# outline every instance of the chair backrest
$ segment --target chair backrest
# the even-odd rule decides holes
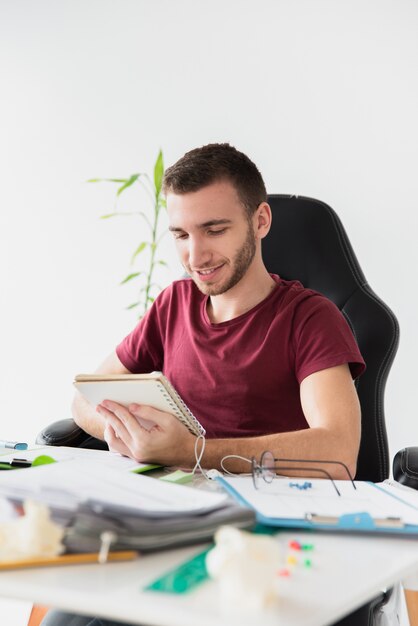
[[[399,340],[399,329],[397,320],[392,312],[376,295],[368,284],[340,220],[334,211],[325,203],[310,198],[285,195],[269,195],[269,202],[274,216],[270,233],[263,241],[263,257],[268,270],[278,274],[285,279],[297,279],[306,287],[318,291],[334,302],[342,312],[351,327],[367,366],[365,373],[356,382],[362,413],[362,432],[356,479],[380,482],[389,476],[389,455],[384,412],[384,394],[387,377],[396,352]]]

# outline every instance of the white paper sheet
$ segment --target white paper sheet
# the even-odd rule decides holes
[[[0,462],[11,462],[13,459],[20,458],[32,461],[37,457],[43,455],[49,456],[57,461],[77,459],[87,459],[94,460],[109,467],[125,469],[128,471],[147,467],[150,464],[143,464],[131,459],[109,451],[60,446],[46,446],[24,451],[14,450],[12,452],[8,451],[0,456]]]
[[[222,505],[227,498],[225,494],[208,492],[190,487],[168,483],[161,480],[130,472],[123,468],[109,465],[107,461],[101,463],[96,459],[76,458],[61,461],[53,464],[10,471],[0,472],[0,495],[22,499],[31,498],[39,500],[54,507],[61,506],[68,509],[74,508],[81,502],[88,500],[98,500],[111,504],[120,505],[144,511],[165,513],[209,511]]]

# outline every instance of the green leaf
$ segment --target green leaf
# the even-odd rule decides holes
[[[125,284],[138,276],[144,272],[135,272],[126,276],[119,284],[121,285]]]
[[[159,196],[161,191],[163,177],[164,173],[164,169],[163,156],[162,152],[160,149],[154,168],[154,183],[156,191],[156,195]]]
[[[155,300],[155,298],[150,296],[148,298],[148,302],[153,303]]]
[[[158,264],[166,267],[168,266],[168,265],[166,261],[162,260],[159,260],[155,262]]]
[[[114,212],[109,214],[105,214],[101,216],[100,215],[100,219],[107,219],[118,215],[118,213],[116,212]]]
[[[138,180],[141,174],[137,173],[138,174],[133,174],[129,179],[125,181],[123,185],[119,188],[117,192],[117,196],[119,196],[125,189],[129,187]]]
[[[141,242],[140,244],[133,254],[130,261],[131,265],[132,265],[137,256],[146,248],[147,244],[147,242]]]
[[[167,204],[165,198],[160,198],[159,201],[161,207],[166,208],[167,206]]]
[[[134,309],[135,308],[141,304],[141,303],[142,302],[138,301],[136,302],[135,302],[126,307],[126,310]]]

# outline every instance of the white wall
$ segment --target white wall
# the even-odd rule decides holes
[[[135,323],[135,314],[123,309],[134,297],[128,287],[118,287],[118,281],[127,273],[129,257],[139,237],[133,220],[99,221],[99,216],[114,206],[111,186],[84,184],[92,176],[125,176],[137,171],[150,171],[160,146],[169,164],[190,148],[212,141],[229,141],[254,159],[263,173],[270,192],[304,194],[322,199],[338,210],[371,285],[398,315],[402,332],[401,345],[387,385],[387,419],[392,451],[409,444],[418,444],[418,421],[415,417],[416,357],[418,349],[416,271],[418,116],[418,3],[413,0],[266,0],[262,1],[130,0],[0,0],[1,93],[0,104],[0,165],[1,373],[1,437],[32,439],[46,422],[68,416],[73,374],[92,370]],[[166,282],[179,275],[179,268],[167,239],[172,267]]]

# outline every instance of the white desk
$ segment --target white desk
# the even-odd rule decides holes
[[[306,554],[312,559],[312,569],[297,565],[289,578],[278,578],[279,606],[266,614],[229,616],[221,613],[217,596],[217,584],[212,581],[205,582],[194,591],[183,595],[172,595],[142,590],[144,586],[184,560],[201,551],[204,546],[171,551],[143,557],[134,562],[96,565],[62,566],[0,573],[0,596],[29,600],[70,611],[116,619],[129,623],[162,626],[253,626],[256,619],[267,626],[325,626],[334,622],[372,598],[381,590],[392,585],[418,568],[418,541],[410,540],[287,532],[280,535],[279,540],[283,547],[283,559],[288,555],[288,541],[294,539],[314,544],[315,550]]]

